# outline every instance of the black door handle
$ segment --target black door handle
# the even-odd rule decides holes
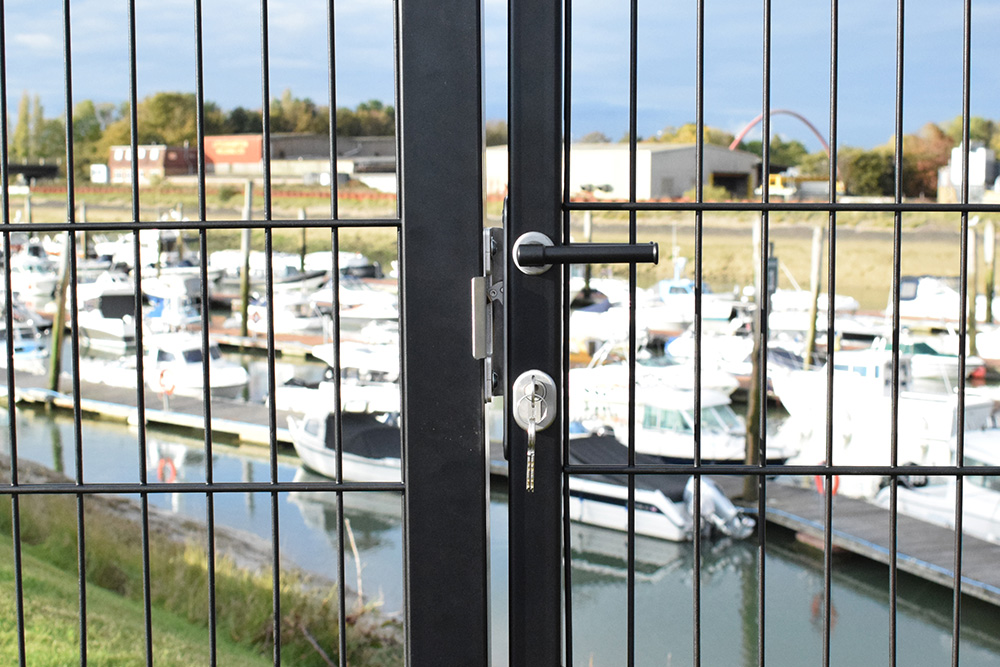
[[[584,243],[555,246],[546,236],[536,233],[528,233],[519,238],[514,245],[514,262],[524,273],[535,274],[542,273],[554,264],[625,263],[658,263],[658,244],[654,242],[642,244],[616,243]]]

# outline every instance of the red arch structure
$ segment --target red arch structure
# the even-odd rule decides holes
[[[810,121],[800,114],[794,111],[785,109],[774,109],[769,112],[771,116],[778,114],[789,115],[799,120],[808,127],[820,142],[828,156],[830,156],[830,149],[828,143],[822,135]],[[762,121],[764,114],[762,113],[755,118],[738,134],[729,147],[730,150],[735,150],[749,132],[755,126]]]

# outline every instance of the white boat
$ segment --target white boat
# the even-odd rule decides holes
[[[58,283],[57,267],[53,261],[30,254],[21,252],[12,254],[10,260],[10,271],[12,291],[28,306],[40,310],[44,310],[52,304]]]
[[[339,272],[342,277],[369,278],[383,278],[383,273],[381,266],[378,262],[373,262],[360,253],[340,250],[338,254],[338,262]],[[309,271],[323,271],[332,274],[333,268],[333,256],[331,251],[317,251],[306,254],[304,260],[304,270]]]
[[[960,277],[925,276],[902,276],[900,284],[900,299],[899,314],[902,322],[944,328],[959,321],[959,317],[964,308],[961,300]],[[975,313],[978,321],[985,320],[986,304],[986,295],[977,294],[975,300]],[[993,298],[992,313],[1000,313],[1000,295]],[[886,309],[886,317],[892,316],[893,300],[891,293]]]
[[[663,387],[694,390],[694,363],[690,360],[680,360],[667,353],[658,355],[651,354],[647,348],[641,348],[636,355],[636,382],[640,390],[651,390]],[[582,369],[573,371],[575,378],[588,385],[601,385],[609,389],[626,387],[629,380],[626,347],[619,343],[607,342],[597,350],[586,367],[592,373],[584,373]],[[702,367],[701,385],[704,389],[730,395],[738,388],[739,384],[735,376],[718,368]]]
[[[323,270],[302,270],[302,257],[296,254],[275,252],[271,254],[272,286],[275,291],[302,290],[312,291],[316,289],[326,280],[328,272]],[[222,293],[238,294],[242,283],[243,253],[235,248],[212,252],[209,257],[209,268],[214,271],[221,270],[221,275],[216,283],[217,290]],[[266,288],[267,266],[267,254],[261,251],[251,251],[246,259],[249,265],[249,292],[264,293]]]
[[[342,413],[341,419],[343,479],[351,481],[394,481],[400,479],[400,430],[392,421],[384,422],[374,416]],[[669,478],[671,489],[651,485],[650,479],[639,476],[635,498],[637,535],[672,541],[691,540],[695,531],[692,518],[693,480],[682,476]],[[609,529],[622,530],[627,526],[628,487],[612,476],[589,476],[582,478],[574,476],[570,481],[570,520]],[[288,417],[288,425],[295,449],[305,467],[330,478],[337,477],[338,434],[334,414],[327,413],[307,416],[302,418]],[[753,531],[756,522],[734,506],[711,480],[702,479],[702,531],[706,534],[719,534],[743,539]],[[609,447],[624,449],[611,438],[574,439],[570,456],[575,463],[591,461]]]
[[[42,361],[48,357],[48,348],[44,342],[43,335],[36,323],[38,315],[26,308],[15,295],[12,304],[13,325],[10,329],[14,368],[34,372],[41,372]],[[8,329],[5,314],[6,308],[5,293],[0,292],[0,367],[6,367],[8,356]]]
[[[324,331],[326,317],[304,293],[292,291],[288,292],[274,293],[274,309],[273,318],[275,334],[320,334]],[[251,301],[247,309],[247,328],[251,333],[266,334],[268,330],[268,303],[266,297],[261,296]]]
[[[892,396],[891,355],[888,351],[867,349],[837,352],[834,357],[834,397],[831,417],[833,465],[888,466],[891,462]],[[953,391],[914,391],[908,357],[900,356],[900,384],[897,427],[897,461],[922,465],[948,465],[952,441],[957,433],[959,396]],[[775,390],[790,416],[768,440],[799,448],[801,453],[789,464],[818,465],[827,460],[827,370],[820,369],[812,371],[794,371],[772,377]],[[981,430],[992,423],[994,402],[990,397],[965,392],[965,427],[967,431]],[[878,490],[879,478],[870,476],[851,475],[841,479],[840,494],[871,499]]]
[[[358,332],[372,324],[385,324],[398,322],[399,313],[398,306],[398,298],[395,292],[387,289],[378,289],[358,278],[349,275],[338,278],[338,302],[341,331]],[[329,280],[309,296],[310,302],[320,311],[332,319],[333,299],[333,281]]]
[[[200,327],[202,321],[200,292],[198,287],[200,283],[200,278],[188,278],[161,276],[152,278],[143,278],[141,283],[145,301],[148,305],[143,314],[143,321],[150,332],[156,333],[186,330]]]
[[[957,383],[959,376],[959,358],[957,354],[952,354],[937,349],[928,341],[911,339],[907,336],[900,345],[900,352],[909,359],[912,377],[918,379],[942,380],[953,386]],[[965,374],[967,378],[984,377],[986,372],[986,365],[981,357],[966,354]],[[892,346],[886,338],[880,336],[872,344],[872,349],[883,350],[891,350]]]
[[[635,427],[636,436],[635,447],[637,452],[659,457],[660,462],[687,464],[693,463],[695,451],[695,392],[662,387],[637,391]],[[703,464],[743,463],[746,458],[746,429],[742,418],[733,411],[729,397],[721,393],[703,390],[701,394],[700,437],[700,456]],[[603,423],[613,428],[622,445],[628,443],[628,393],[624,389],[610,389],[591,382],[579,381],[575,370],[570,370],[570,419]],[[796,448],[769,441],[766,461],[771,464],[783,463],[797,452]]]
[[[78,325],[82,343],[86,348],[122,354],[135,349],[135,302],[134,285],[130,279],[105,272],[97,277],[93,282],[80,284],[77,289],[78,303]]]
[[[199,397],[203,395],[204,383],[204,374],[201,336],[183,331],[149,336],[144,339],[145,352],[144,359],[144,381],[149,388],[160,393]],[[210,341],[209,348],[210,368],[210,389],[213,397],[235,398],[243,392],[249,380],[248,372],[241,366],[224,359],[218,345]]]
[[[399,413],[401,408],[400,392],[398,383],[400,362],[398,345],[386,344],[374,345],[341,340],[339,347],[341,378],[339,387],[341,409],[351,412],[386,413]],[[277,409],[300,413],[323,412],[328,411],[337,404],[337,385],[334,381],[335,353],[333,343],[314,346],[311,355],[324,362],[327,366],[322,378],[317,382],[306,382],[293,378],[274,389]]]
[[[897,507],[899,512],[927,522],[951,528],[955,528],[957,489],[955,476],[941,478],[919,479],[915,484],[909,479],[904,479],[897,489]],[[988,475],[967,475],[964,479],[962,499],[963,513],[963,534],[1000,544],[1000,477]],[[964,465],[969,466],[1000,466],[1000,452],[997,447],[1000,442],[1000,429],[992,428],[965,434],[964,451]],[[874,503],[882,507],[889,508],[891,488],[887,486],[875,494]]]
[[[645,310],[647,326],[653,331],[679,332],[686,330],[695,320],[695,281],[687,278],[676,277],[659,281],[652,289],[657,298],[640,305]],[[733,318],[742,304],[730,294],[715,294],[708,284],[703,282],[702,289],[701,311],[703,326],[708,330],[714,330],[725,327]]]
[[[690,541],[696,532],[694,521],[694,478],[684,475],[656,476],[638,475],[635,479],[635,535],[671,541]],[[622,531],[627,529],[629,488],[625,477],[620,475],[572,475],[570,479],[569,516],[571,520],[603,528]],[[752,534],[756,522],[734,506],[713,481],[703,477],[701,481],[701,533],[708,535],[720,535],[742,539]],[[625,463],[625,449],[611,436],[593,436],[573,439],[570,445],[570,462],[574,464]],[[658,458],[637,454],[636,465],[660,462]]]
[[[308,415],[300,418],[289,416],[287,422],[293,445],[304,466],[327,477],[336,478],[338,466],[338,447],[343,467],[343,479],[353,481],[399,481],[401,474],[400,466],[401,436],[398,426],[380,421],[373,414],[341,413],[341,427],[338,435],[334,413],[327,412]]]

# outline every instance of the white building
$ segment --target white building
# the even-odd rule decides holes
[[[636,156],[636,196],[637,200],[672,199],[682,197],[695,187],[696,175],[695,170],[696,144],[674,144],[649,142],[638,144]],[[629,146],[624,143],[576,143],[570,149],[570,192],[599,189],[607,197],[618,199],[627,198],[629,191],[630,165]],[[741,198],[751,197],[759,179],[759,156],[742,151],[731,151],[724,147],[705,144],[703,156],[704,184],[726,188],[733,196]],[[507,171],[507,146],[494,146],[486,150],[486,172],[487,194],[502,194],[506,191]]]

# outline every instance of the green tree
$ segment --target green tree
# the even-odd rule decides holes
[[[37,128],[33,128],[36,138],[36,157],[49,160],[64,158],[66,149],[65,124],[61,118],[44,119]]]
[[[255,133],[262,131],[262,116],[261,112],[256,110],[252,111],[239,106],[229,112],[226,118],[225,125],[225,132],[233,134]]]
[[[43,143],[49,144],[51,137],[43,139],[42,135],[45,130],[45,124],[44,111],[37,93],[32,100],[30,127],[30,137],[28,155],[30,157],[43,157],[48,150],[48,146],[43,150]]]
[[[580,138],[579,143],[610,143],[611,139],[601,131],[592,131]]]
[[[669,126],[658,132],[655,141],[670,143],[695,144],[697,139],[697,125],[693,123],[688,123],[678,127]],[[733,140],[733,135],[720,129],[703,126],[703,139],[705,143],[722,146],[729,146]]]
[[[337,135],[342,136],[393,136],[395,132],[395,117],[393,107],[385,105],[376,99],[361,103],[353,110],[346,108],[338,108],[336,112],[337,126]]]
[[[776,135],[771,138],[769,157],[771,165],[786,167],[799,166],[809,153],[804,144],[796,140],[786,141]],[[743,149],[762,157],[763,153],[763,141],[755,140],[743,144]]]
[[[980,142],[986,146],[990,146],[997,135],[997,125],[991,120],[973,115],[969,120],[969,132],[970,142]],[[961,145],[963,135],[963,120],[961,115],[955,118],[944,127],[943,131],[952,141],[954,145]]]
[[[328,134],[328,111],[324,108],[318,107],[308,98],[300,99],[293,96],[290,90],[286,89],[280,98],[272,100],[270,106],[271,131],[282,132]]]
[[[17,121],[11,136],[10,143],[10,154],[13,159],[23,160],[29,158],[31,150],[30,113],[30,99],[26,90],[22,95],[19,105]]]
[[[847,190],[852,194],[867,196],[891,196],[894,191],[894,176],[895,172],[893,156],[877,149],[870,151],[862,151],[852,157],[845,165]]]

